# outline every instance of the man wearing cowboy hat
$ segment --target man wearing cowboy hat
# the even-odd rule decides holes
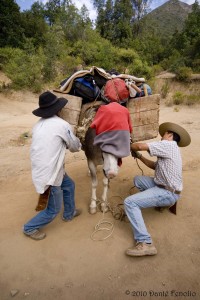
[[[153,255],[157,254],[157,251],[148,232],[143,219],[141,211],[141,208],[158,207],[173,206],[179,198],[183,187],[182,184],[182,161],[179,147],[184,147],[189,145],[191,141],[190,136],[184,128],[174,123],[167,122],[159,125],[159,132],[162,138],[161,141],[157,141],[148,143],[135,143],[131,144],[132,156],[141,160],[148,167],[155,170],[155,174],[154,177],[144,176],[136,176],[134,179],[134,184],[142,193],[137,193],[126,198],[124,202],[125,209],[127,216],[130,221],[133,230],[134,238],[136,242],[136,246],[126,250],[126,254],[130,256],[136,256]],[[154,162],[146,158],[138,151],[148,151],[149,155],[157,157],[157,161]]]
[[[60,211],[62,206],[62,201],[64,203],[63,221],[71,221],[76,216],[80,215],[81,211],[75,208],[74,194],[75,192],[75,186],[74,181],[65,173],[64,163],[66,148],[73,152],[81,150],[81,145],[79,140],[73,133],[70,124],[59,117],[61,109],[67,104],[68,100],[64,98],[58,98],[48,90],[39,96],[39,108],[33,111],[34,115],[41,117],[34,127],[33,130],[31,149],[32,179],[37,192],[42,195],[48,192],[48,203],[46,208],[39,213],[24,225],[23,230],[24,234],[33,239],[40,240],[45,238],[46,234],[39,231],[39,229],[52,221]]]

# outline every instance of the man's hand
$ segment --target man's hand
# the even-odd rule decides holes
[[[141,153],[137,151],[131,150],[131,155],[135,158],[136,158],[140,159],[142,156],[142,154]]]

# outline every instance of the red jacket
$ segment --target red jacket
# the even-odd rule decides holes
[[[91,128],[95,128],[96,132],[96,135],[100,134],[100,133],[109,131],[118,130],[128,130],[131,134],[132,130],[132,126],[130,116],[130,114],[127,108],[123,106],[116,102],[112,102],[107,105],[102,105],[98,110],[91,125]]]
[[[130,133],[132,132],[132,128],[130,116],[128,109],[116,102],[113,102],[106,105],[101,106],[98,110],[90,127],[96,129],[96,136],[94,139],[94,145],[98,145],[104,152],[112,154],[119,158],[125,157],[130,155]]]

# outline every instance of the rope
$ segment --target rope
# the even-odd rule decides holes
[[[110,237],[113,233],[114,229],[114,223],[110,219],[106,219],[105,216],[105,207],[108,207],[109,210],[112,214],[115,220],[125,221],[126,215],[125,210],[124,212],[124,208],[120,207],[123,206],[123,203],[120,203],[115,206],[113,209],[109,203],[110,202],[105,201],[105,204],[103,212],[103,218],[99,220],[99,221],[95,226],[95,228],[90,237],[91,237],[92,240],[97,241],[101,241],[105,240]],[[94,235],[100,231],[109,231],[109,232],[105,237],[101,238],[94,238]],[[100,204],[104,202],[100,200],[99,200],[98,201],[97,208],[99,205]],[[120,197],[122,201],[122,197],[120,196],[111,196],[114,197]],[[108,225],[110,227],[104,227],[104,225]]]
[[[109,208],[115,220],[125,221],[126,214],[124,209],[123,207],[123,203],[120,203],[118,204],[112,208],[111,207],[109,204]],[[118,195],[114,196],[113,196],[110,198],[118,197],[123,201],[122,197]]]
[[[105,204],[103,210],[103,218],[99,220],[100,221],[96,224],[95,228],[90,237],[91,237],[92,240],[97,241],[101,241],[105,240],[111,236],[114,230],[114,223],[108,219],[105,218],[105,208],[109,206],[108,205],[107,200],[103,203]],[[105,237],[101,238],[94,238],[94,235],[100,231],[109,231],[109,232]],[[104,202],[99,200],[98,200],[100,204]],[[111,227],[100,227],[106,225]]]
[[[116,220],[125,221],[126,223],[126,218],[127,216],[123,206],[125,204],[121,203],[118,204],[112,208],[110,204],[107,200],[107,198],[105,202],[101,201],[103,200],[97,199],[97,207],[100,212],[100,210],[99,206],[103,203],[106,205],[104,205],[103,214],[103,218],[99,220],[99,221],[95,226],[95,228],[90,237],[91,237],[92,240],[97,241],[101,241],[105,240],[110,237],[113,233],[114,229],[114,224],[110,219],[106,219],[105,216],[105,209],[107,206],[108,210],[112,213],[114,219]],[[100,231],[109,231],[108,235],[102,238],[94,238],[94,235]],[[136,162],[139,169],[141,170],[143,176],[144,173],[141,167],[139,166],[137,158],[136,157]],[[129,191],[129,195],[132,195],[131,191],[137,186],[132,186]],[[118,197],[123,201],[122,197],[118,195],[115,195],[110,198]],[[106,225],[104,224],[111,226],[109,227],[100,227],[102,226]]]
[[[138,167],[141,171],[142,173],[142,177],[144,175],[144,171],[143,170],[140,166],[138,162],[138,159],[136,157],[136,163]]]
[[[85,141],[85,137],[86,133],[90,126],[96,113],[94,106],[95,105],[93,102],[93,105],[87,109],[84,113],[84,116],[82,120],[80,125],[77,128],[76,134],[77,136],[80,140],[82,144],[83,145]]]

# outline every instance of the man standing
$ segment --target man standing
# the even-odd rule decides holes
[[[31,152],[32,178],[37,192],[42,195],[49,194],[48,203],[46,208],[40,212],[28,222],[24,226],[23,230],[24,234],[33,239],[40,240],[45,238],[46,234],[39,231],[39,229],[52,221],[60,211],[62,206],[62,201],[64,204],[63,221],[71,221],[76,216],[80,215],[81,211],[75,208],[74,194],[75,192],[75,182],[65,173],[64,162],[66,148],[73,152],[81,150],[81,145],[79,140],[73,133],[70,124],[59,117],[61,109],[67,104],[68,100],[64,98],[58,98],[52,92],[47,91],[39,96],[39,108],[33,111],[33,114],[41,118],[36,124],[33,129]]]
[[[159,125],[159,132],[162,138],[161,141],[146,143],[135,143],[131,145],[132,156],[141,160],[148,167],[155,170],[155,178],[147,176],[136,176],[134,179],[134,185],[142,192],[133,195],[126,198],[124,202],[126,214],[130,221],[136,242],[136,246],[126,250],[126,255],[135,256],[154,255],[158,252],[153,244],[151,237],[146,228],[141,212],[141,208],[158,207],[173,206],[179,198],[183,187],[182,182],[182,161],[179,147],[184,147],[189,145],[191,141],[190,136],[184,128],[174,123],[167,122]],[[148,151],[151,156],[156,156],[157,160],[156,162],[146,159],[139,151]]]

